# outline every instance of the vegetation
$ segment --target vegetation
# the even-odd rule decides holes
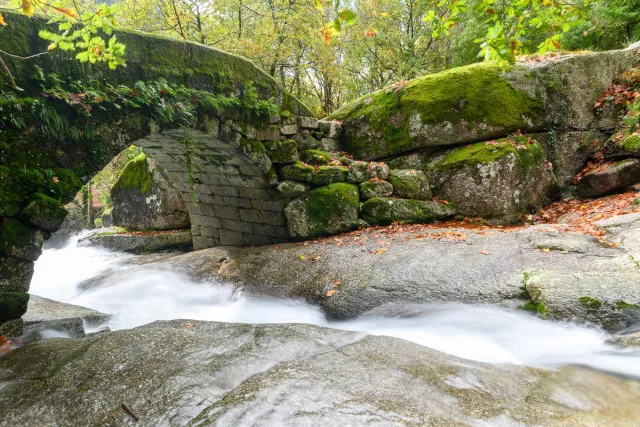
[[[213,46],[251,59],[287,89],[313,108],[317,116],[323,116],[358,97],[409,79],[486,59],[496,59],[504,63],[512,62],[520,55],[562,50],[603,49],[621,48],[640,38],[640,4],[635,0],[461,0],[355,0],[351,2],[308,0],[109,0],[110,7],[97,0],[77,2],[70,0],[0,0],[0,6],[16,9],[29,16],[35,12],[48,14],[58,27],[40,34],[50,42],[50,48],[73,52],[79,61],[108,63],[112,67],[123,65],[124,47],[113,35],[113,28],[121,26]],[[0,57],[13,53],[2,50]]]

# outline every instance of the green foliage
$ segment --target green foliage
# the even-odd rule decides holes
[[[150,189],[152,182],[148,169],[149,167],[147,160],[146,154],[141,153],[128,163],[126,165],[123,169],[118,179],[114,185],[114,188],[127,189],[135,188],[143,193],[147,193]]]
[[[580,303],[587,308],[596,310],[601,308],[602,306],[602,302],[597,299],[594,298],[589,296],[585,296],[580,298]]]

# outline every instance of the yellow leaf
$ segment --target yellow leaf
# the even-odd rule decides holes
[[[185,325],[186,327],[191,329],[195,328],[195,324],[192,322],[187,322]]]
[[[312,257],[311,260],[316,261],[320,259],[320,256],[314,256],[316,257]]]
[[[375,251],[374,250],[374,254],[379,255],[386,253],[388,249],[386,248],[382,248],[380,249],[379,249]]]
[[[55,44],[50,44],[47,49],[49,51],[53,50],[57,48],[57,45]]]
[[[548,253],[550,252],[550,248],[544,248],[540,250],[541,252]]]
[[[0,16],[0,25],[4,25],[2,26],[6,25],[6,23],[3,16],[2,15],[1,13]]]
[[[22,14],[23,14],[29,17],[32,17],[35,12],[35,8],[33,3],[32,0],[21,0],[20,9]]]
[[[305,256],[303,255],[299,255],[298,258],[302,260],[305,260]]]
[[[69,8],[62,8],[54,7],[57,11],[71,18],[75,19],[79,18],[79,17],[78,13],[74,10]]]

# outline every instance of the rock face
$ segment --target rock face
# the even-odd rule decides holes
[[[416,231],[394,232],[389,240],[378,230],[369,230],[341,237],[340,245],[329,245],[332,240],[304,245],[286,244],[275,250],[270,247],[228,250],[216,249],[177,256],[168,261],[168,266],[200,280],[216,280],[241,286],[244,292],[283,298],[300,298],[320,306],[330,319],[353,318],[374,309],[397,305],[455,301],[474,304],[497,304],[505,307],[538,310],[549,319],[570,319],[593,322],[613,331],[619,331],[640,321],[640,311],[633,306],[640,305],[640,270],[635,262],[640,259],[640,220],[637,214],[631,218],[607,219],[606,232],[610,240],[617,243],[617,248],[604,246],[591,236],[558,232],[551,226],[532,226],[508,232],[497,229],[480,231],[457,229],[423,229]],[[221,257],[228,257],[228,262],[216,264]],[[335,289],[332,284],[338,279],[342,284]],[[326,292],[333,289],[337,292],[328,298]],[[594,307],[586,297],[599,301]]]
[[[80,245],[94,245],[117,251],[140,253],[159,251],[171,248],[190,248],[192,244],[192,236],[190,231],[186,230],[178,230],[163,232],[149,232],[141,233],[129,232],[119,229],[107,230],[90,235],[78,241]]]
[[[579,183],[578,188],[579,194],[584,197],[592,197],[602,195],[615,190],[620,189],[640,181],[640,159],[632,158],[606,164],[602,167],[589,172],[582,177]]]
[[[359,99],[333,113],[329,118],[344,121],[343,149],[364,160],[378,159],[425,147],[461,144],[504,136],[518,130],[529,133],[554,129],[585,130],[598,127],[598,121],[593,106],[602,91],[610,87],[614,78],[635,64],[635,49],[630,48],[626,50],[566,56],[554,61],[531,66],[519,64],[506,72],[497,65],[489,63],[475,64],[419,78],[404,84],[398,84]],[[485,93],[491,93],[493,102],[486,102]]]
[[[627,426],[630,420],[640,418],[640,392],[635,382],[580,368],[565,368],[552,372],[515,366],[491,365],[459,359],[397,338],[377,337],[305,325],[269,325],[257,326],[179,320],[168,322],[156,322],[136,329],[105,333],[83,339],[56,339],[38,342],[11,352],[0,359],[0,406],[5,425],[127,425],[135,422],[124,406],[139,419],[135,424],[142,426],[179,425],[287,426],[332,425],[454,426],[461,425]]]
[[[355,185],[346,183],[337,183],[314,189],[292,201],[285,209],[290,234],[294,237],[313,237],[347,231],[357,226],[359,205],[358,189]]]
[[[180,192],[157,166],[154,161],[149,160],[146,154],[142,153],[125,165],[110,192],[113,206],[112,211],[114,225],[134,230],[164,230],[185,228],[190,225],[189,216],[185,203]]]
[[[550,168],[545,167],[545,156],[540,143],[526,137],[515,137],[493,142],[481,142],[449,150],[433,156],[426,169],[430,177],[434,194],[438,197],[453,203],[461,215],[503,219],[514,218],[528,209],[541,206],[549,200],[549,193],[555,182],[555,178]]]
[[[103,323],[109,319],[110,315],[82,307],[70,304],[65,304],[35,295],[31,295],[27,312],[24,314],[23,319],[25,326],[25,335],[31,336],[38,335],[43,331],[55,331],[69,336],[75,338],[80,338],[85,336],[85,324],[90,327],[95,327]]]

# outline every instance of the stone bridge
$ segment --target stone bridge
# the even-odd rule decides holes
[[[640,146],[616,120],[625,112],[615,105],[594,109],[595,100],[624,72],[638,64],[637,45],[621,51],[568,55],[505,69],[491,63],[476,64],[394,85],[348,104],[325,120],[314,119],[308,108],[281,88],[276,81],[246,59],[192,43],[124,31],[117,34],[127,47],[127,67],[113,72],[99,65],[81,64],[61,51],[26,60],[5,57],[19,91],[4,73],[0,73],[0,333],[7,331],[26,310],[30,280],[44,241],[59,227],[66,214],[61,204],[69,202],[84,184],[126,146],[137,144],[163,169],[181,192],[190,214],[195,250],[220,245],[255,245],[324,236],[374,224],[429,222],[457,215],[515,222],[567,189],[592,155],[603,150],[613,164],[606,178],[585,176],[577,191],[589,197],[631,184],[640,178]],[[48,23],[3,10],[8,25],[0,40],[0,49],[23,57],[47,50],[47,44],[37,36]]]

